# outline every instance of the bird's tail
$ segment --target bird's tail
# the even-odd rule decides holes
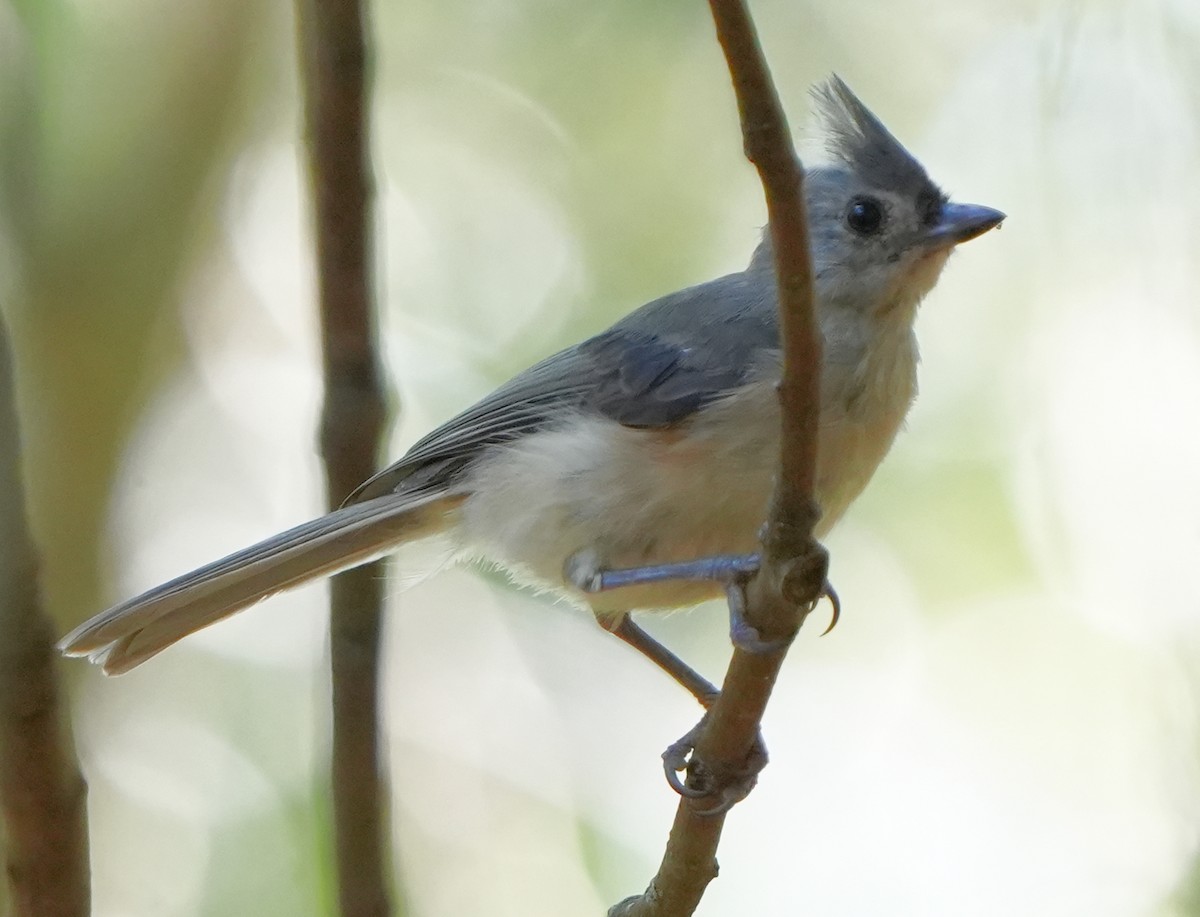
[[[408,497],[392,494],[345,506],[317,519],[307,522],[147,591],[88,620],[63,638],[59,648],[68,655],[89,657],[111,675],[126,672],[182,638],[277,593],[309,581],[361,565],[386,554],[403,543],[437,533],[450,525],[452,511],[464,498],[463,494],[427,493]]]

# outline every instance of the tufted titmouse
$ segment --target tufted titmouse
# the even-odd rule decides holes
[[[61,641],[66,654],[89,656],[111,674],[127,671],[185,636],[285,589],[364,563],[408,541],[449,531],[467,556],[484,556],[506,567],[515,579],[562,591],[590,607],[604,626],[629,640],[630,610],[687,606],[720,594],[720,584],[703,580],[664,580],[591,593],[580,581],[592,572],[753,552],[776,472],[780,424],[776,387],[780,374],[776,285],[768,234],[745,270],[665,296],[638,309],[598,335],[543,360],[417,442],[401,460],[361,485],[341,508],[162,585],[86,621]],[[912,327],[918,302],[934,285],[953,247],[999,225],[1005,215],[987,207],[951,203],[914,159],[838,77],[833,77],[814,92],[826,124],[834,165],[809,171],[805,181],[819,322],[824,340],[816,497],[823,512],[815,534],[827,532],[864,487],[887,452],[916,394],[917,349]]]

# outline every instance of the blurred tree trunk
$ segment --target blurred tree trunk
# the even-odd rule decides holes
[[[139,39],[109,45],[103,29],[91,30],[62,3],[14,2],[15,18],[5,19],[0,68],[0,300],[13,336],[29,519],[40,543],[40,565],[27,545],[4,565],[7,586],[1,611],[24,642],[11,635],[4,643],[3,675],[12,676],[4,702],[6,780],[15,779],[25,808],[38,795],[61,809],[55,831],[38,831],[49,848],[38,853],[10,834],[10,866],[19,869],[15,914],[84,914],[89,904],[86,876],[63,881],[57,904],[30,903],[22,890],[60,855],[87,868],[86,841],[77,830],[84,789],[66,754],[53,748],[58,729],[51,669],[55,634],[98,609],[105,596],[106,526],[113,480],[143,404],[179,353],[174,338],[177,296],[197,243],[214,224],[213,168],[227,157],[244,98],[252,45],[266,4],[228,1],[204,7],[204,16],[180,12],[139,23]],[[45,787],[7,767],[18,753],[45,765]],[[27,613],[17,623],[14,610],[32,608],[35,569],[40,569],[46,617]],[[4,523],[17,518],[15,485],[5,484]],[[13,809],[11,791],[4,807],[9,818],[28,816]],[[50,787],[57,770],[65,777],[61,794]]]
[[[361,0],[298,0],[299,52],[304,88],[309,165],[314,211],[325,392],[320,436],[329,507],[333,509],[375,471],[384,433],[386,408],[375,332],[373,178],[370,163],[370,56],[365,5]],[[386,917],[391,911],[388,876],[386,791],[380,764],[379,712],[381,623],[383,603],[383,562],[379,561],[337,575],[331,585],[332,790],[340,913],[345,917]]]
[[[55,665],[54,626],[42,610],[37,553],[28,529],[22,476],[21,441],[16,406],[11,347],[5,322],[0,317],[0,809],[4,815],[5,863],[14,917],[85,917],[90,908],[89,862],[85,814],[86,788],[64,730]]]
[[[20,285],[10,309],[25,427],[30,513],[42,547],[47,606],[60,625],[77,623],[104,601],[104,543],[111,488],[130,434],[147,398],[178,357],[177,298],[198,241],[214,233],[214,170],[228,158],[232,132],[238,128],[253,47],[247,38],[259,32],[264,6],[227,1],[203,7],[209,18],[160,23],[157,47],[130,46],[123,61],[97,37],[76,29],[55,3],[22,7],[29,45],[8,62],[21,93],[9,86],[8,119],[0,124],[0,198],[13,258],[10,275]],[[85,117],[93,109],[105,117]]]

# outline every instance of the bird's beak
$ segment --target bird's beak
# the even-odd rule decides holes
[[[998,226],[1007,217],[1003,212],[981,205],[946,202],[942,207],[938,220],[926,233],[926,240],[931,249],[937,250],[951,247],[972,239]]]

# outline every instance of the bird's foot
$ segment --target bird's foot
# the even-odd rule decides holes
[[[756,553],[735,555],[718,555],[690,561],[620,569],[607,569],[591,549],[577,552],[569,557],[564,566],[564,575],[567,581],[584,593],[594,594],[625,587],[674,580],[695,580],[719,582],[725,587],[730,613],[730,637],[734,645],[748,652],[761,653],[779,650],[790,642],[790,637],[768,640],[762,638],[758,631],[746,618],[745,586],[761,567],[761,555]],[[823,580],[820,597],[828,598],[832,607],[832,618],[822,636],[829,633],[840,620],[840,602],[836,592],[824,574],[827,562],[819,573]]]
[[[714,770],[696,757],[696,742],[706,723],[707,713],[703,719],[684,736],[667,748],[662,755],[664,773],[669,784],[680,795],[698,804],[703,800],[711,800],[712,804],[695,810],[701,816],[711,816],[724,813],[737,803],[746,798],[756,785],[758,775],[768,763],[768,755],[760,732],[756,737],[742,765],[734,769],[720,772]],[[687,779],[681,779],[680,774],[685,772]]]
[[[734,581],[725,585],[730,617],[730,637],[733,645],[748,652],[757,653],[771,652],[781,649],[791,641],[790,637],[780,638],[772,640],[764,640],[756,628],[746,619],[746,598],[744,581]],[[825,580],[819,597],[828,599],[832,607],[831,621],[820,636],[827,635],[836,625],[840,618],[841,609],[838,595],[830,582]]]

